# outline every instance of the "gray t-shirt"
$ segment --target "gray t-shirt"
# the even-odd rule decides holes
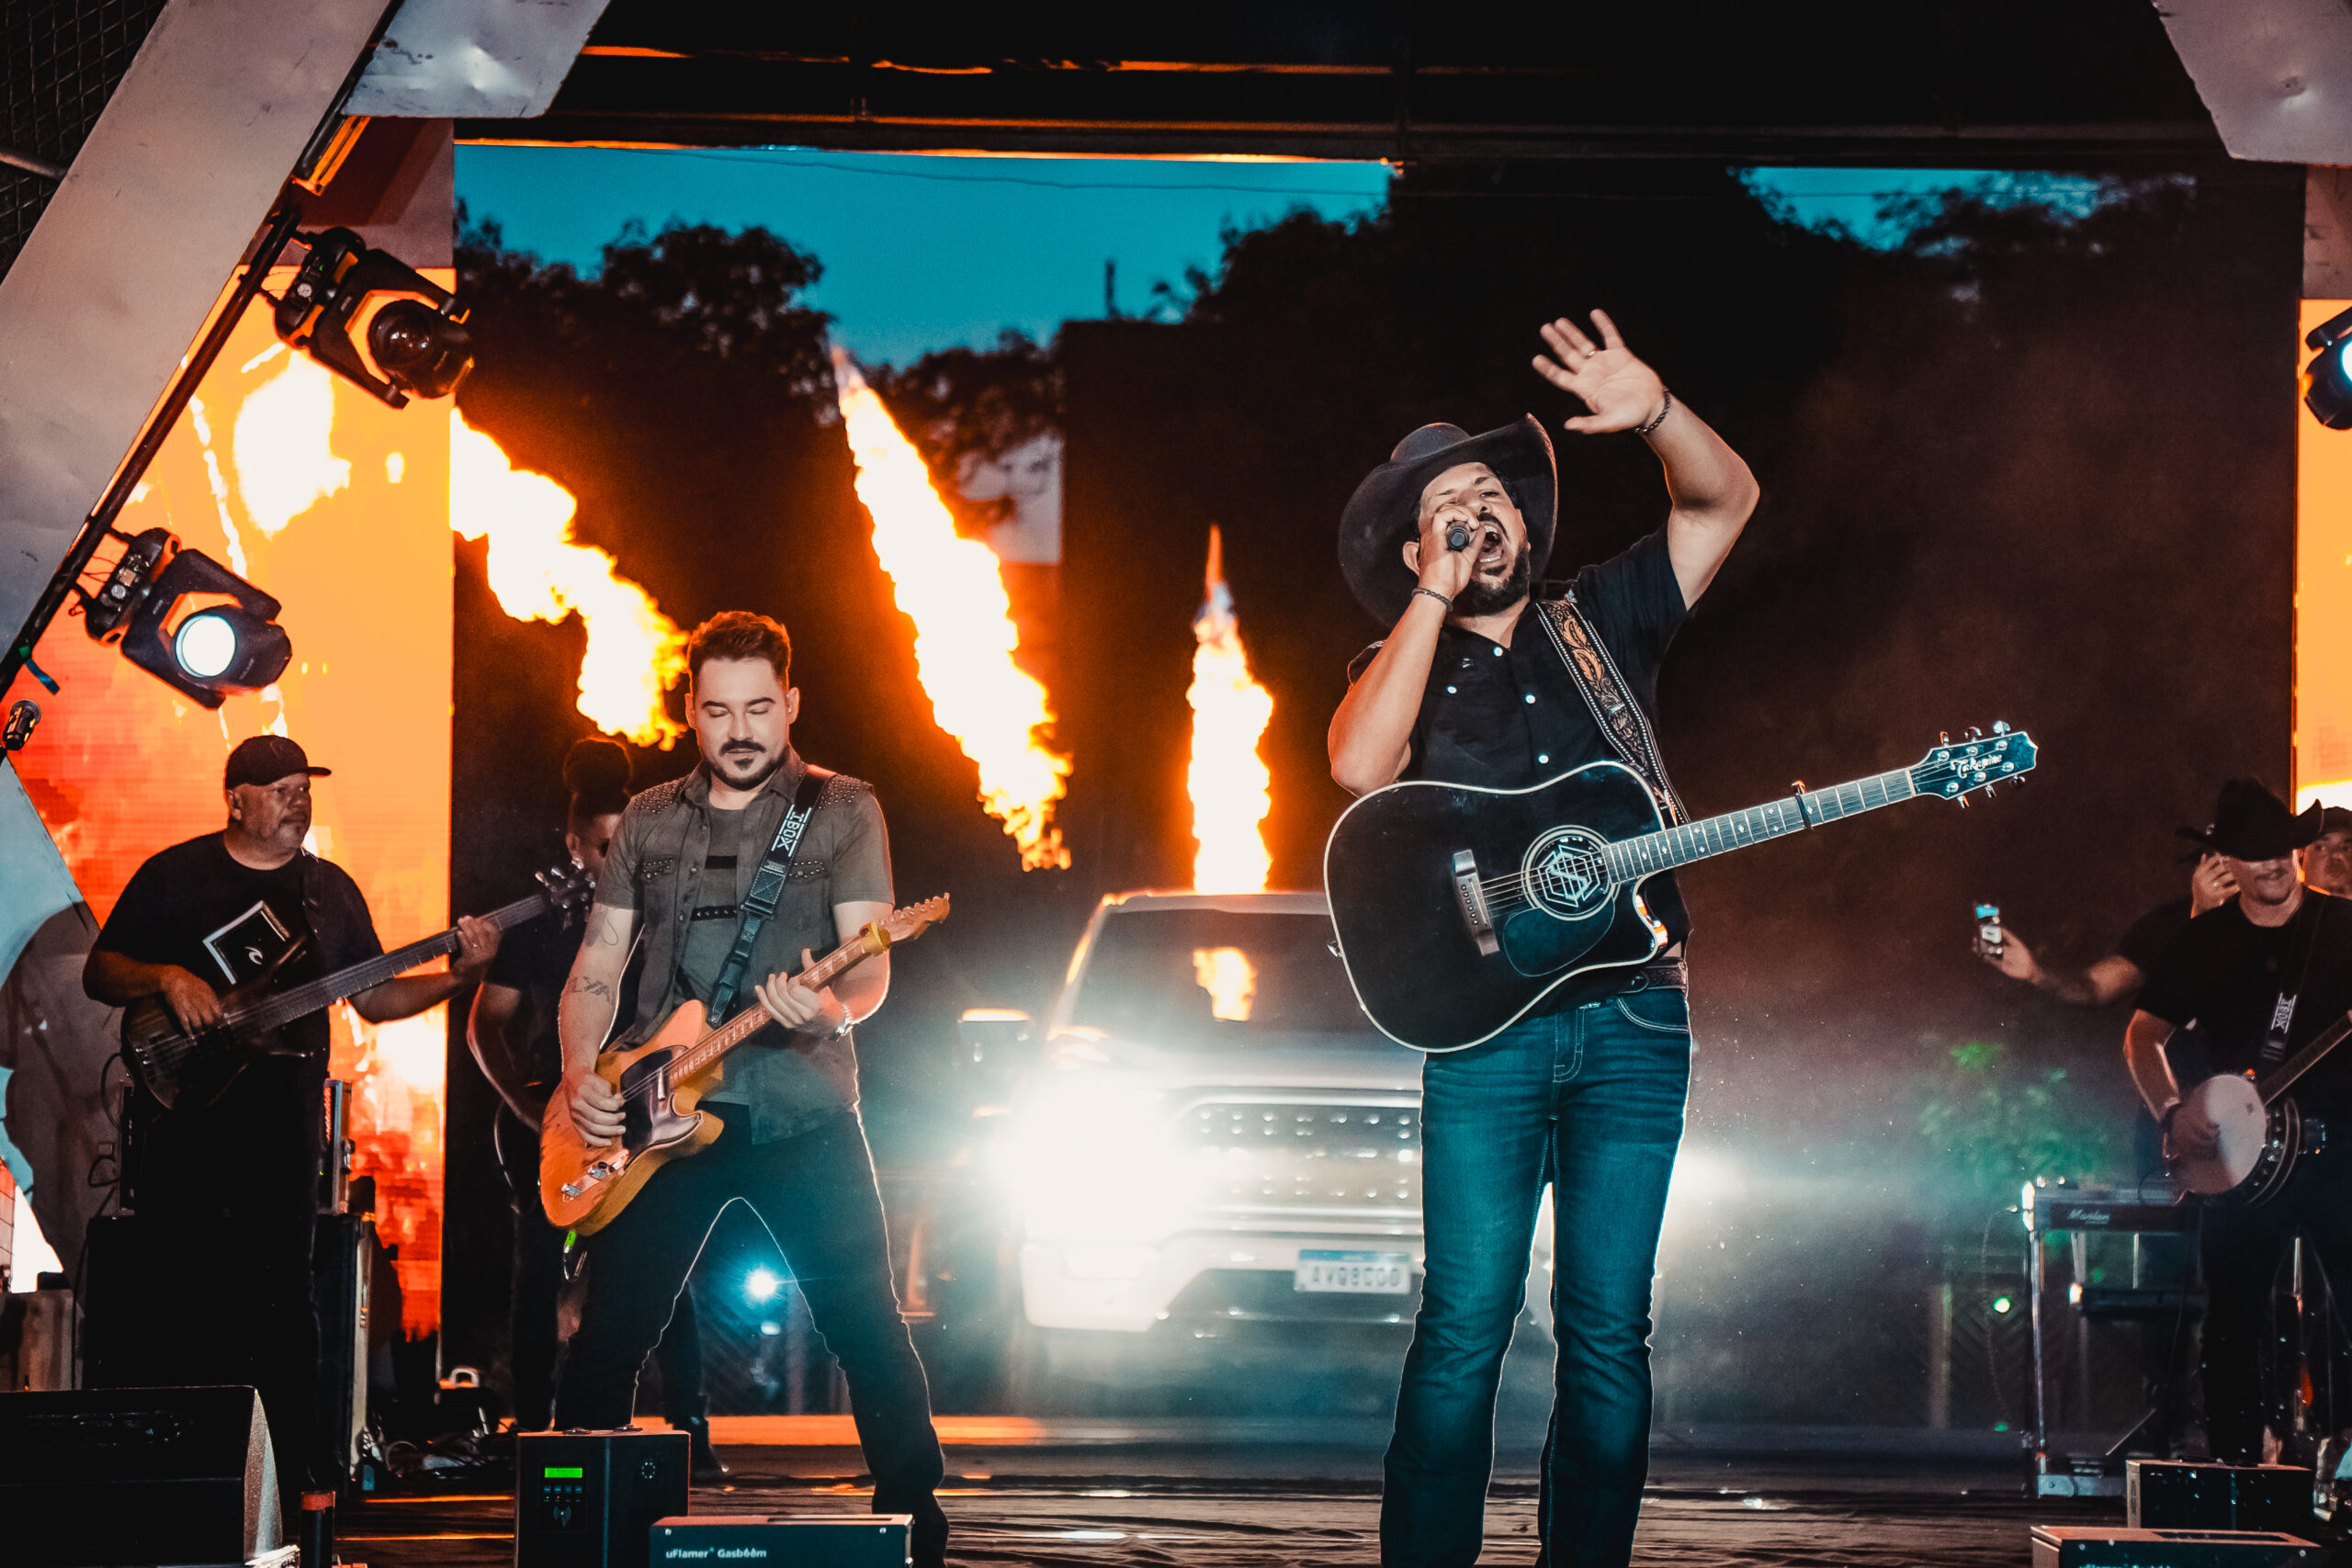
[[[712,997],[741,926],[732,900],[719,903],[706,902],[692,912],[678,964],[681,992],[707,1003]],[[705,807],[709,829],[702,886],[711,896],[733,885],[740,867],[744,811]],[[749,1003],[752,986],[763,976],[746,975],[735,998],[738,1003]],[[756,865],[761,851],[755,846],[752,858]]]
[[[647,942],[636,1021],[622,1039],[640,1043],[686,998],[707,1002],[740,927],[733,914],[694,919],[697,911],[739,906],[774,840],[806,769],[796,754],[744,809],[729,812],[711,807],[707,769],[641,793],[629,802],[599,882],[597,902],[639,914]],[[870,785],[842,775],[828,780],[792,859],[777,909],[763,927],[732,1012],[758,1006],[752,987],[773,974],[799,972],[804,948],[820,958],[842,942],[832,907],[845,903],[893,901],[887,828]],[[857,1075],[853,1037],[814,1038],[771,1026],[755,1034],[726,1057],[724,1086],[704,1096],[707,1102],[745,1106],[753,1143],[791,1135],[858,1105]]]

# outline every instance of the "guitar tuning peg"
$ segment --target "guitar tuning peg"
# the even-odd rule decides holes
[[[1973,740],[1981,739],[1983,732],[1979,727],[1972,727],[1966,731],[1967,739]]]
[[[1951,742],[1949,731],[1939,731],[1939,745],[1948,745]]]
[[[2004,721],[1996,720],[1992,727],[1993,732],[1996,736],[2007,735],[2011,728]]]
[[[1969,796],[1964,794],[1956,796],[1956,802],[1962,810],[1966,810],[1970,803]]]

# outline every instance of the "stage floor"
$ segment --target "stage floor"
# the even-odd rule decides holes
[[[1227,1565],[1375,1563],[1381,1431],[1315,1423],[1198,1421],[1066,1422],[950,1418],[942,1422],[950,1478],[942,1496],[953,1524],[950,1560],[974,1563],[1039,1562],[1079,1568],[1147,1562]],[[2121,1522],[2120,1502],[2027,1502],[2018,1464],[1949,1452],[1905,1458],[1819,1452],[1704,1452],[1670,1439],[1657,1446],[1635,1556],[1639,1563],[1832,1568],[1903,1564],[1917,1568],[2015,1568],[2028,1562],[2030,1524]],[[695,1490],[695,1513],[865,1512],[867,1493],[843,1417],[768,1418],[721,1427],[721,1455],[737,1473],[730,1486]],[[512,1501],[501,1495],[375,1500],[342,1515],[342,1558],[379,1568],[510,1563]],[[1487,1563],[1532,1562],[1538,1433],[1506,1437],[1487,1514]]]

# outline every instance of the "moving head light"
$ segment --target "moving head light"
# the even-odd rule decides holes
[[[2347,310],[2313,329],[2306,337],[2306,346],[2318,352],[2303,373],[2304,401],[2323,427],[2337,430],[2352,428],[2352,364],[2347,364],[2347,356],[2352,356],[2352,310]]]
[[[276,300],[274,322],[278,336],[396,409],[406,405],[410,394],[433,400],[451,394],[473,364],[472,337],[464,323],[467,313],[451,294],[387,253],[369,248],[349,229],[337,228],[306,237],[310,252],[283,297]]]
[[[281,676],[290,659],[290,639],[275,622],[281,604],[199,551],[181,548],[174,536],[159,527],[132,537],[97,591],[82,594],[85,628],[95,641],[118,643],[127,658],[207,709],[218,709],[230,693],[261,690]]]

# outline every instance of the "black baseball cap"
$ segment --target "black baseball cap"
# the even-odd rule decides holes
[[[285,736],[265,735],[249,738],[235,747],[227,760],[224,774],[224,790],[243,784],[268,784],[293,775],[329,776],[332,770],[311,765],[301,747]]]

